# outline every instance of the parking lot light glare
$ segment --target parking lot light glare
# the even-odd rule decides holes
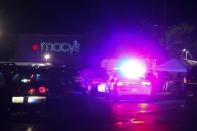
[[[45,54],[44,57],[44,58],[47,62],[51,57],[51,55],[49,54]]]

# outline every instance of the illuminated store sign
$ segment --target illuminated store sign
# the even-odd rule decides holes
[[[53,52],[60,53],[58,52],[73,54],[75,52],[79,52],[80,50],[80,43],[76,40],[74,40],[73,43],[63,42],[48,42],[34,43],[32,46],[32,50],[35,51],[49,52]]]

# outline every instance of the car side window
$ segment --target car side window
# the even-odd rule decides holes
[[[3,73],[1,71],[0,74],[0,88],[3,88],[6,84],[5,78]]]

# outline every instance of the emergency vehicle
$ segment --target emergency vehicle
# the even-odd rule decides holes
[[[107,70],[109,77],[109,79],[105,86],[106,86],[106,93],[111,97],[115,99],[117,99],[121,97],[141,95],[139,96],[150,96],[153,92],[153,86],[155,81],[157,77],[157,74],[155,70],[156,64],[156,59],[145,58],[141,58],[131,57],[132,58],[120,59],[107,59],[103,61],[101,65]]]

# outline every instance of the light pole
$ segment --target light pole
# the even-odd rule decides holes
[[[44,58],[46,63],[50,60],[48,59],[51,59],[51,55],[47,53],[48,54],[44,54]]]
[[[188,60],[188,55],[189,51],[188,50],[184,48],[182,51],[185,53],[185,59]]]

